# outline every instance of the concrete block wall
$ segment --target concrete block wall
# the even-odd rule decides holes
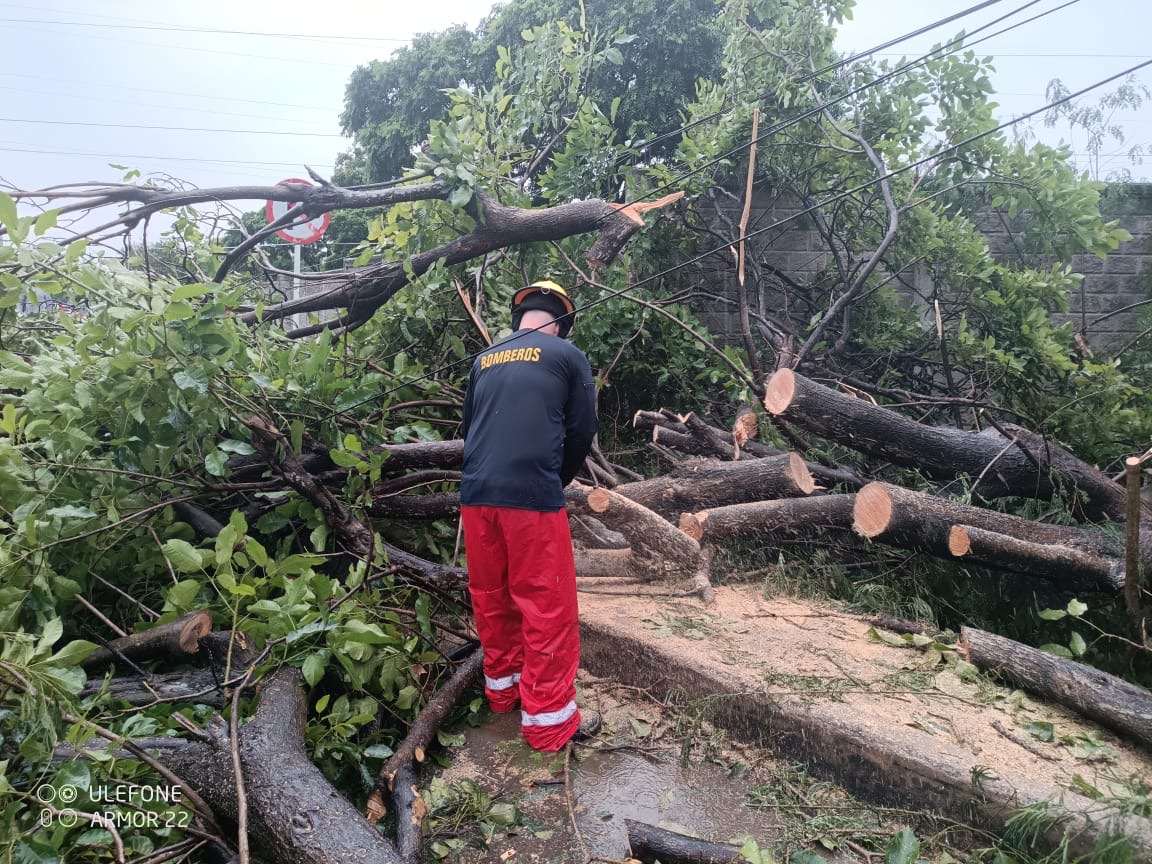
[[[1058,321],[1072,321],[1076,329],[1086,329],[1088,341],[1093,347],[1122,346],[1142,332],[1141,324],[1152,312],[1152,304],[1112,315],[1115,311],[1152,298],[1152,184],[1128,184],[1111,189],[1102,201],[1102,211],[1133,236],[1103,260],[1094,255],[1076,255],[1072,261],[1072,270],[1083,275],[1081,289],[1069,295],[1069,313],[1056,315]],[[807,284],[828,264],[828,251],[810,216],[805,215],[749,241],[748,253],[766,265],[764,275],[770,284],[774,283],[770,268],[777,268],[796,282]],[[1036,267],[1052,263],[1029,252],[1018,235],[1023,215],[1014,221],[998,211],[977,214],[973,222],[986,238],[991,254],[1003,261],[1022,260]],[[725,297],[736,298],[735,256],[727,252],[700,263],[704,283],[713,289],[723,284]],[[750,232],[801,212],[801,206],[761,194],[754,198],[749,225]],[[739,318],[734,302],[699,310],[706,324],[725,344],[738,340]],[[729,215],[730,225],[720,229],[728,235],[740,216],[735,202]],[[774,308],[781,309],[788,299],[782,291],[772,298]]]

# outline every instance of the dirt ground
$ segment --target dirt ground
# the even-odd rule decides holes
[[[429,791],[432,852],[447,861],[578,862],[592,858],[620,860],[628,854],[624,819],[633,819],[717,842],[754,843],[784,859],[806,847],[833,861],[872,861],[896,831],[917,818],[910,810],[880,806],[919,790],[927,795],[923,805],[948,810],[937,771],[1021,804],[1058,798],[1062,807],[1092,807],[1143,791],[1152,775],[1152,755],[1060,707],[1042,703],[1021,691],[1000,687],[937,645],[916,646],[835,608],[783,599],[765,599],[757,586],[720,588],[710,607],[692,599],[580,594],[585,663],[579,680],[580,703],[602,711],[606,727],[591,747],[577,748],[569,758],[536,754],[519,740],[516,715],[491,716],[489,722],[468,731]],[[783,745],[792,720],[821,729],[812,769],[825,777],[845,765],[845,784],[855,764],[867,775],[866,801],[856,800],[832,783],[816,781]],[[734,694],[772,706],[776,727],[750,719],[725,732],[713,707]],[[470,795],[472,810],[488,809],[471,832],[446,817]],[[1134,833],[1152,828],[1144,818]]]

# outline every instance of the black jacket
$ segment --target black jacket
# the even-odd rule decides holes
[[[573,479],[589,453],[597,429],[594,386],[587,357],[571,343],[551,335],[523,329],[494,345],[474,361],[464,405],[463,432],[466,441],[460,499],[463,505],[487,505],[553,512],[564,507],[563,488]]]

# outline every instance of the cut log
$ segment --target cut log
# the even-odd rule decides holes
[[[958,647],[968,661],[981,668],[1010,679],[1012,683],[1071,709],[1152,749],[1152,693],[1087,665],[1058,657],[1000,636],[963,626]]]
[[[746,503],[681,514],[679,524],[680,530],[701,544],[722,542],[739,538],[755,537],[765,539],[786,534],[803,534],[830,528],[848,529],[852,526],[854,494],[843,494]]]
[[[703,840],[630,819],[625,819],[627,838],[632,858],[645,862],[660,862],[664,864],[733,864],[740,861],[740,847]]]
[[[1028,437],[1023,430],[1013,427],[1014,441],[999,434],[971,433],[951,428],[928,427],[887,409],[818,384],[785,368],[774,373],[767,383],[764,405],[769,412],[809,431],[874,457],[882,458],[899,465],[918,468],[934,478],[949,479],[964,475],[979,479],[974,491],[987,498],[1014,496],[1048,499],[1059,489],[1075,501],[1083,494],[1083,515],[1088,518],[1124,521],[1124,489],[1097,469],[1051,443],[1038,447],[1038,436]]]
[[[853,517],[855,530],[863,536],[883,543],[927,552],[948,559],[954,558],[949,542],[953,525],[973,527],[1031,543],[1053,545],[1111,560],[1120,560],[1121,550],[1118,539],[1099,531],[1042,523],[963,504],[883,483],[870,483],[856,494]],[[1037,567],[1035,573],[1079,588],[1114,591],[1122,581],[1111,580],[1104,586]]]
[[[249,831],[253,846],[262,859],[290,864],[345,864],[350,861],[403,864],[395,848],[331,786],[319,769],[310,762],[304,740],[308,704],[297,669],[285,667],[274,673],[260,689],[259,705],[253,719],[239,728],[239,752],[245,783]],[[197,791],[216,813],[235,821],[238,813],[235,782],[227,724],[221,721],[209,725],[204,731],[207,739],[159,754],[158,758]]]
[[[1098,590],[1116,592],[1122,591],[1125,583],[1123,564],[1118,560],[1054,544],[1033,542],[971,526],[955,525],[949,530],[948,545],[953,556],[999,568],[1037,576],[1072,589],[1090,585]]]
[[[181,617],[149,629],[112,640],[106,648],[99,648],[79,664],[88,671],[115,661],[120,656],[131,660],[161,658],[183,658],[196,653],[199,649],[199,639],[211,632],[212,622],[211,614],[205,611],[193,611]]]
[[[634,577],[634,562],[631,548],[621,549],[591,549],[575,547],[574,552],[576,575],[583,578],[606,578],[610,577],[625,578]]]
[[[589,515],[572,514],[569,520],[573,541],[587,549],[609,550],[630,549],[630,541],[620,533],[609,529],[598,520]]]
[[[631,541],[633,563],[632,576],[652,580],[662,579],[674,582],[688,578],[702,598],[709,603],[713,593],[707,577],[709,562],[699,544],[653,511],[625,497],[615,490],[592,489],[573,482],[565,492],[569,508],[590,511],[607,527],[624,535]]]
[[[100,678],[91,682],[79,693],[82,698],[103,692],[111,699],[125,702],[134,706],[151,705],[158,701],[192,701],[221,708],[224,703],[223,693],[217,687],[218,679],[210,669],[199,669],[185,672],[166,673],[150,676],[146,678],[137,676],[112,678],[106,682]]]
[[[705,424],[697,418],[698,424],[694,422],[694,429],[690,429],[681,416],[666,412],[640,411],[634,415],[633,426],[638,429],[649,428],[653,430],[653,440],[684,452],[732,460],[736,445],[732,432]],[[739,447],[743,454],[756,457],[780,455],[780,450],[753,440],[747,440]],[[700,437],[700,425],[707,425],[707,433]]]
[[[613,491],[672,521],[678,519],[679,513],[748,502],[808,496],[815,490],[815,483],[803,460],[796,453],[784,453],[775,456],[732,462],[705,460],[693,463],[668,475],[648,480],[622,484]]]

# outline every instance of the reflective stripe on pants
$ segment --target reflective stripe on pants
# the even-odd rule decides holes
[[[575,677],[579,662],[579,633],[574,561],[566,511],[544,512],[484,506],[465,506],[462,511],[470,591],[477,628],[484,651],[485,693],[493,710],[507,712],[521,699],[523,737],[534,749],[556,751],[568,741],[581,723],[575,704]]]

